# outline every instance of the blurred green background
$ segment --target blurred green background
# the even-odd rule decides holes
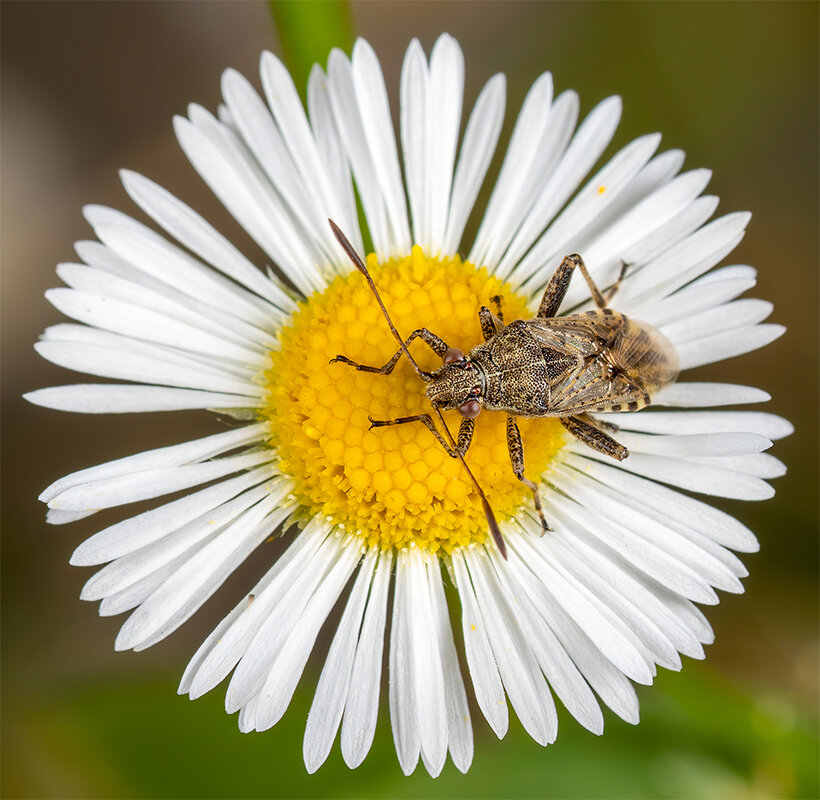
[[[278,36],[264,2],[87,3],[7,2],[2,4],[2,322],[3,326],[2,795],[9,798],[364,797],[610,797],[811,798],[817,795],[818,620],[817,569],[818,431],[818,3],[586,3],[375,2],[286,4],[277,8]],[[242,736],[223,711],[220,690],[194,703],[175,695],[178,677],[203,637],[269,563],[270,553],[258,554],[179,632],[145,653],[114,654],[113,639],[122,619],[98,619],[95,606],[75,600],[90,572],[66,564],[73,547],[117,514],[58,528],[47,527],[36,494],[65,472],[142,449],[214,431],[212,419],[203,413],[88,418],[26,406],[20,392],[73,379],[36,357],[31,347],[42,328],[61,319],[41,296],[56,280],[54,264],[74,260],[72,242],[91,236],[79,208],[90,201],[134,211],[115,177],[117,167],[133,168],[161,182],[212,220],[260,264],[263,258],[198,179],[175,144],[170,122],[192,100],[216,108],[221,69],[233,65],[257,83],[258,52],[271,47],[303,72],[307,52],[324,61],[329,43],[346,40],[345,25],[371,42],[381,58],[395,113],[401,59],[410,37],[418,36],[428,52],[439,32],[458,37],[466,56],[466,109],[497,70],[508,74],[507,134],[526,91],[541,71],[552,70],[557,90],[575,88],[585,112],[610,93],[624,96],[624,115],[612,149],[647,131],[662,130],[665,146],[686,149],[688,166],[715,169],[709,191],[722,196],[720,212],[749,208],[754,215],[746,237],[728,263],[752,263],[761,270],[755,295],[775,302],[773,320],[788,325],[788,334],[763,351],[688,373],[686,378],[751,383],[773,394],[769,409],[794,421],[797,433],[773,449],[791,471],[776,483],[776,499],[763,504],[720,503],[759,533],[762,553],[744,558],[751,571],[745,596],[728,596],[708,613],[718,637],[703,664],[686,660],[682,674],[661,673],[653,688],[640,688],[643,722],[634,729],[608,713],[606,734],[598,739],[563,715],[557,743],[543,751],[514,723],[506,740],[498,742],[475,711],[476,758],[467,777],[449,765],[435,782],[421,768],[409,780],[400,775],[383,702],[374,750],[359,770],[348,771],[336,749],[315,777],[304,774],[300,742],[321,660],[313,662],[284,721],[267,733]]]

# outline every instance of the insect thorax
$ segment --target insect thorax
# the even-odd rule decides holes
[[[548,375],[547,366],[540,347],[527,328],[527,321],[519,320],[511,323],[498,334],[488,341],[471,350],[470,357],[480,365],[484,373],[486,384],[483,405],[487,410],[504,411],[520,416],[542,416],[548,413],[547,394]]]

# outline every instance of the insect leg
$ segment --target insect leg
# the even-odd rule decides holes
[[[524,476],[524,461],[523,446],[519,429],[513,415],[507,415],[507,442],[513,471],[517,478],[532,491],[535,507],[540,517],[543,533],[551,530],[545,519],[537,485]]]
[[[496,315],[498,319],[503,325],[504,319],[503,313],[502,304],[503,297],[500,295],[496,295],[491,298],[491,302],[495,305],[496,309]]]
[[[473,419],[463,419],[460,425],[456,449],[453,449],[441,434],[430,416],[426,414],[422,414],[390,420],[374,420],[369,417],[370,428],[409,423],[418,421],[425,425],[431,432],[449,455],[453,458],[457,458],[459,454],[463,455],[470,447],[473,436],[475,423]]]
[[[467,451],[471,444],[474,432],[475,424],[475,420],[466,418],[461,421],[459,429],[457,445],[457,449],[463,456]]]
[[[567,291],[574,267],[579,267],[588,285],[595,304],[602,309],[606,307],[606,301],[592,279],[580,255],[574,254],[565,257],[546,286],[538,312],[537,317],[542,318],[555,317]]]
[[[482,306],[479,310],[478,315],[483,337],[485,342],[501,331],[504,327],[502,320],[492,313],[487,306]]]
[[[617,433],[621,428],[620,426],[611,422],[598,419],[593,420],[587,413],[583,413],[575,416],[579,419],[591,425],[612,433]]]
[[[339,355],[331,359],[330,363],[340,362],[353,367],[360,371],[384,374],[390,374],[401,356],[404,352],[404,348],[400,348],[382,368],[373,366],[363,365],[353,361],[345,356]],[[420,337],[438,356],[443,357],[449,347],[442,339],[424,327],[412,332],[405,342],[406,347],[416,338]]]
[[[585,444],[593,449],[617,460],[622,461],[628,457],[629,450],[595,425],[578,416],[560,417],[561,422],[568,431]]]
[[[605,300],[608,307],[620,287],[623,279],[628,269],[632,265],[622,259],[619,275],[615,282],[605,295]]]

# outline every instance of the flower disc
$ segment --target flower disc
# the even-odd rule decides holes
[[[421,422],[370,429],[368,417],[384,421],[431,411],[424,384],[404,356],[389,375],[362,372],[340,362],[328,363],[340,354],[362,364],[382,366],[398,349],[364,277],[355,272],[333,281],[325,291],[309,296],[280,335],[281,349],[273,353],[273,368],[265,375],[269,390],[264,415],[270,419],[274,443],[281,457],[280,470],[294,476],[299,499],[310,515],[322,513],[381,548],[402,548],[412,543],[434,552],[485,540],[486,522],[479,499],[459,460],[450,457]],[[524,299],[497,278],[459,258],[428,259],[417,246],[410,256],[381,264],[371,255],[367,265],[399,332],[406,338],[414,329],[426,327],[465,353],[482,340],[477,310],[495,295],[501,295],[506,320],[529,316]],[[497,514],[503,519],[529,500],[529,493],[512,473],[506,442],[506,415],[486,411],[477,418],[474,441],[465,458]],[[555,419],[520,419],[527,477],[538,481],[565,440],[562,425]],[[410,351],[423,370],[436,369],[442,360],[418,339]],[[455,411],[444,414],[454,437],[461,418]]]

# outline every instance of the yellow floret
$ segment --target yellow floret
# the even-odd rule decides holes
[[[369,429],[369,418],[385,420],[431,412],[423,384],[405,358],[401,358],[390,376],[365,372],[329,360],[340,354],[362,364],[382,366],[399,348],[361,274],[353,272],[305,300],[280,335],[280,347],[272,353],[273,366],[263,377],[268,391],[263,417],[270,422],[271,444],[279,452],[281,469],[295,478],[295,494],[309,514],[328,514],[349,532],[359,531],[366,544],[398,549],[413,543],[432,552],[451,552],[454,548],[486,540],[487,527],[480,501],[459,460],[450,458],[421,422]],[[366,263],[399,332],[406,337],[416,328],[427,327],[449,344],[466,352],[482,340],[477,310],[495,295],[502,295],[506,320],[528,317],[525,300],[498,279],[457,257],[428,259],[419,247],[414,247],[410,256],[380,264],[372,253]],[[506,419],[503,413],[483,412],[477,419],[473,446],[465,457],[500,520],[513,514],[532,497],[513,474],[506,445]],[[556,419],[520,419],[527,478],[539,479],[565,441],[563,429]],[[419,339],[410,346],[422,370],[435,370],[442,361]],[[455,411],[444,414],[454,435],[462,418]]]

